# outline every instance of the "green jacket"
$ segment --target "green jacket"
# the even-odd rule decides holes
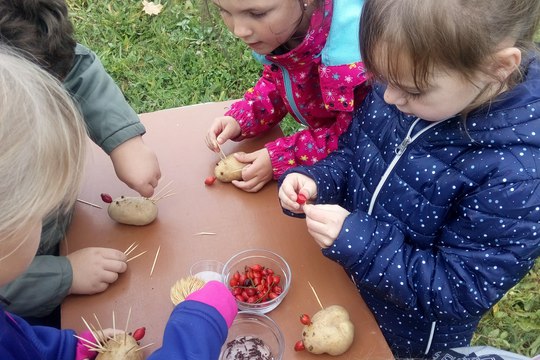
[[[75,50],[75,57],[72,69],[64,80],[64,86],[71,94],[83,115],[90,138],[108,154],[125,141],[145,133],[145,129],[136,113],[127,102],[118,86],[106,71],[95,53],[78,43]],[[27,271],[12,282],[0,288],[0,295],[12,303],[5,309],[21,316],[43,317],[52,312],[68,294],[73,279],[71,265],[66,257],[57,256],[60,242],[64,239],[66,231],[72,216],[56,212],[43,221],[41,240],[37,255]]]

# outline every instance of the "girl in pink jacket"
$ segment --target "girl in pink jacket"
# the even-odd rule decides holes
[[[304,128],[293,135],[279,138],[269,143],[262,149],[249,153],[239,153],[235,155],[238,160],[249,165],[242,170],[242,181],[232,181],[235,186],[249,192],[256,192],[272,179],[276,179],[288,169],[300,165],[312,165],[337,148],[338,137],[349,127],[355,103],[362,102],[367,90],[366,77],[359,50],[359,23],[363,0],[270,0],[263,2],[252,0],[211,0],[218,8],[225,23],[231,32],[247,44],[253,51],[254,57],[263,64],[263,75],[255,85],[246,92],[243,99],[235,102],[225,116],[216,118],[207,133],[206,142],[210,149],[217,152],[220,145],[229,140],[237,141],[258,136],[279,124],[288,113]]]

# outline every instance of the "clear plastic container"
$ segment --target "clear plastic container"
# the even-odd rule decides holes
[[[224,266],[224,264],[216,260],[200,260],[193,264],[190,269],[190,275],[201,279],[206,282],[213,280],[223,282],[223,278],[222,274]]]
[[[282,360],[285,346],[283,334],[276,323],[266,315],[248,312],[239,312],[232,325],[229,331],[227,339],[221,350],[220,360],[232,360],[238,358],[242,358],[240,354],[244,355],[244,359]],[[252,354],[257,352],[257,357]]]

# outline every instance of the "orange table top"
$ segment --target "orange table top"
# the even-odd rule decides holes
[[[213,119],[223,114],[230,102],[202,104],[142,114],[141,119],[148,131],[143,140],[153,148],[159,158],[162,176],[158,190],[170,182],[168,189],[174,190],[174,195],[160,200],[158,218],[152,224],[141,227],[118,224],[109,218],[105,205],[100,198],[100,193],[109,193],[114,198],[121,195],[132,196],[138,195],[117,179],[109,157],[92,143],[85,176],[79,198],[104,207],[100,209],[81,203],[77,203],[72,224],[62,248],[63,255],[88,246],[112,247],[123,251],[136,241],[140,245],[130,256],[146,251],[147,253],[129,262],[127,271],[103,293],[89,296],[68,296],[62,306],[62,327],[81,331],[86,328],[81,317],[95,325],[95,314],[103,327],[113,327],[113,313],[116,328],[124,329],[131,308],[128,331],[145,325],[147,331],[141,345],[155,343],[144,350],[147,355],[160,346],[164,328],[173,306],[170,299],[170,287],[179,279],[188,275],[192,264],[201,259],[215,259],[224,263],[237,252],[251,248],[266,248],[279,254],[287,260],[292,270],[292,281],[290,291],[280,305],[268,314],[280,327],[285,339],[285,359],[309,359],[313,354],[293,351],[294,343],[301,338],[302,326],[299,321],[299,313],[313,314],[321,308],[308,283],[312,284],[324,307],[337,304],[347,309],[355,326],[355,337],[351,350],[340,356],[316,355],[320,359],[390,359],[392,355],[372,315],[341,267],[323,256],[319,248],[307,232],[304,220],[284,216],[278,203],[276,182],[272,182],[256,194],[243,192],[232,185],[217,182],[211,186],[205,186],[204,179],[212,174],[219,155],[208,150],[204,142],[204,136]],[[222,149],[228,154],[237,151],[251,151],[261,148],[266,142],[282,134],[276,129],[263,138],[225,144]],[[160,250],[152,276],[149,275],[159,246]],[[196,235],[203,232],[214,235]]]

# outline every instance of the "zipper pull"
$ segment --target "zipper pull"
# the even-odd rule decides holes
[[[405,137],[401,144],[395,149],[395,153],[399,156],[403,154],[407,147],[412,141],[411,137],[410,136],[406,136],[408,137]]]

